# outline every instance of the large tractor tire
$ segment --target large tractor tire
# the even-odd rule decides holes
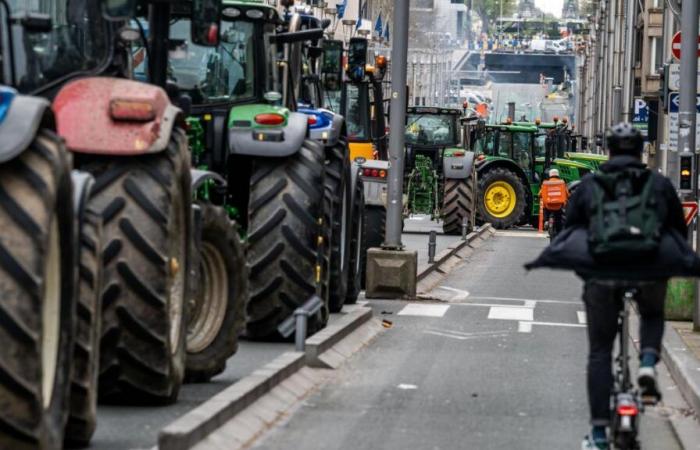
[[[224,371],[227,360],[238,350],[238,339],[245,325],[245,307],[248,297],[248,269],[243,245],[238,234],[238,227],[229,217],[224,208],[201,201],[202,237],[199,252],[199,282],[193,299],[188,306],[186,381],[203,382]]]
[[[457,235],[461,234],[463,221],[466,217],[467,223],[467,233],[473,231],[475,225],[476,205],[475,197],[476,193],[476,179],[475,174],[473,171],[467,179],[446,179],[445,184],[442,209],[443,227],[443,232],[448,235]]]
[[[88,209],[83,212],[79,226],[78,299],[76,319],[77,323],[74,346],[70,401],[70,410],[65,435],[66,443],[70,446],[84,447],[88,445],[96,428],[99,363],[99,349],[101,333],[101,308],[100,295],[102,287],[101,266],[102,231],[102,218],[95,212]]]
[[[322,229],[325,210],[325,159],[324,148],[316,141],[306,140],[298,152],[286,158],[256,158],[252,163],[248,220],[249,227],[248,242],[248,259],[250,267],[250,298],[248,305],[247,337],[255,339],[273,338],[277,336],[277,326],[312,296],[317,294],[325,276],[319,250],[324,245]],[[319,314],[309,318],[309,334],[324,327],[328,317],[328,308],[326,303]]]
[[[351,178],[349,157],[345,143],[341,140],[336,146],[329,149],[328,162],[326,166],[326,175],[325,182],[327,191],[331,194],[333,203],[331,221],[331,237],[330,246],[331,250],[330,269],[329,302],[329,312],[340,312],[344,303],[348,289],[348,276],[350,264],[350,229],[352,225],[351,194],[350,188]]]
[[[0,289],[0,450],[61,449],[69,404],[70,378],[75,310],[74,225],[69,157],[58,136],[42,130],[33,143],[16,158],[0,166]]]
[[[166,150],[153,154],[123,157],[80,155],[82,169],[92,173],[95,179],[89,206],[102,214],[105,240],[102,254],[104,287],[102,295],[103,331],[101,339],[99,391],[100,399],[111,403],[166,404],[176,401],[185,373],[185,339],[186,335],[185,300],[188,296],[189,245],[191,232],[191,205],[189,159],[185,134],[176,128]]]
[[[366,205],[364,217],[365,235],[366,246],[365,251],[361,252],[361,263],[362,287],[366,288],[366,277],[367,249],[381,247],[385,237],[386,221],[386,209],[382,206],[370,205]]]
[[[348,287],[345,302],[347,304],[355,304],[362,289],[364,272],[363,261],[367,251],[365,221],[365,212],[364,189],[362,180],[358,176],[352,207],[352,225],[350,231],[351,235],[350,252],[350,261],[348,275]]]
[[[527,206],[525,187],[519,177],[510,170],[502,168],[495,168],[479,175],[479,184],[478,209],[479,215],[484,223],[490,223],[497,229],[506,229],[518,224]]]

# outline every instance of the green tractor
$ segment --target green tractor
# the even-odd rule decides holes
[[[407,123],[405,131],[406,155],[404,190],[407,197],[404,203],[404,217],[414,214],[430,215],[432,220],[442,220],[444,234],[459,234],[465,221],[469,232],[474,228],[476,217],[476,194],[477,180],[474,162],[474,152],[465,150],[461,142],[461,130],[459,124],[461,110],[433,107],[409,107],[407,111]]]
[[[473,149],[476,154],[476,166],[479,180],[478,201],[478,221],[489,222],[499,229],[504,229],[519,225],[531,224],[536,227],[539,213],[539,190],[548,170],[557,167],[561,176],[572,188],[585,175],[597,169],[599,158],[583,154],[580,159],[567,158],[572,153],[561,152],[562,147],[558,143],[559,134],[551,135],[541,130],[536,124],[525,122],[514,124],[488,125],[479,121],[466,124],[466,133],[469,148]]]
[[[321,311],[309,319],[309,333],[325,327],[329,316],[332,207],[336,203],[324,187],[327,177],[327,148],[342,145],[339,126],[326,136],[325,144],[310,138],[310,117],[297,111],[302,89],[303,60],[300,51],[306,42],[316,42],[323,37],[323,28],[301,29],[289,26],[300,21],[288,20],[275,8],[260,0],[224,0],[219,45],[216,49],[199,46],[189,41],[189,22],[186,14],[174,16],[170,40],[181,45],[169,53],[169,82],[191,101],[189,128],[190,147],[194,166],[217,174],[216,180],[208,180],[197,191],[198,197],[225,214],[226,218],[236,224],[228,229],[235,230],[245,239],[250,295],[247,305],[247,337],[260,339],[277,336],[277,327],[311,296],[318,295],[325,299]]]

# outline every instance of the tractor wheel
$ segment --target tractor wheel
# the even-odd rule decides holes
[[[237,231],[237,226],[222,207],[200,202],[202,217],[202,239],[200,249],[199,281],[194,298],[188,306],[186,377],[189,382],[205,382],[225,369],[227,360],[237,351],[239,334],[243,331],[245,323],[245,306],[248,296],[248,270],[243,246]]]
[[[474,172],[466,179],[445,179],[445,192],[443,198],[442,216],[443,220],[443,232],[448,235],[461,235],[463,219],[467,218],[467,233],[472,232],[475,225],[475,202],[476,184]]]
[[[350,261],[348,275],[348,288],[345,301],[346,304],[352,304],[356,303],[362,287],[364,272],[363,262],[367,248],[366,239],[364,189],[362,179],[358,177],[355,189],[355,194],[352,206],[352,225],[350,229],[351,236],[350,251]]]
[[[65,422],[69,408],[70,376],[75,315],[74,224],[69,157],[58,136],[42,130],[39,135],[22,154],[0,166],[0,314],[0,444],[0,448],[17,450],[62,448]]]
[[[102,218],[96,213],[88,209],[83,214],[82,221],[79,225],[78,298],[76,319],[77,323],[74,346],[69,419],[66,426],[65,439],[69,446],[84,447],[88,445],[96,427],[99,362],[99,350],[101,331],[101,311],[100,294],[102,287],[101,268]]]
[[[497,229],[505,229],[516,225],[522,216],[526,206],[525,188],[519,177],[509,169],[495,168],[479,177],[479,193],[478,210],[483,221],[490,223]]]
[[[366,261],[367,249],[378,247],[384,242],[386,223],[386,210],[383,206],[367,205],[365,209],[364,221],[366,248],[361,254],[362,258],[361,263],[362,285],[363,289],[366,285]]]
[[[95,180],[89,207],[102,213],[105,240],[102,252],[104,289],[101,297],[103,312],[103,330],[101,338],[99,392],[101,399],[111,403],[166,404],[176,401],[185,371],[185,339],[186,335],[185,300],[188,296],[189,245],[191,230],[191,205],[189,159],[185,134],[176,128],[166,150],[159,153],[124,157],[81,155],[82,169],[94,174]]]
[[[345,301],[348,288],[348,277],[350,262],[350,254],[349,247],[351,238],[350,233],[352,214],[351,206],[350,177],[350,165],[346,146],[342,140],[338,145],[329,149],[329,161],[326,167],[326,175],[325,182],[326,188],[332,196],[333,204],[331,222],[331,240],[330,279],[329,298],[329,312],[340,312]]]
[[[288,158],[258,158],[252,161],[252,173],[250,181],[248,252],[248,259],[250,266],[250,299],[248,303],[247,337],[256,339],[277,337],[277,326],[292,314],[294,310],[317,293],[324,277],[319,248],[325,246],[321,229],[326,206],[324,182],[325,157],[324,148],[314,141],[306,140],[298,152]],[[309,318],[309,333],[324,327],[328,317],[327,303],[319,315]]]

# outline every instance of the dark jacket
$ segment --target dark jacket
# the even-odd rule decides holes
[[[585,279],[598,278],[629,280],[666,279],[673,276],[700,276],[700,259],[686,241],[687,231],[680,202],[673,187],[668,179],[657,173],[651,173],[655,181],[655,191],[657,198],[657,213],[663,225],[661,241],[656,256],[645,260],[627,262],[623,265],[593,259],[588,246],[589,219],[592,208],[593,173],[584,177],[572,196],[566,209],[566,219],[565,228],[535,261],[524,265],[528,269],[544,267],[572,270]],[[629,168],[645,168],[638,159],[627,156],[620,156],[611,159],[599,169],[604,172],[614,172]]]

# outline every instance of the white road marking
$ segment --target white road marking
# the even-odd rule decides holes
[[[488,319],[506,320],[529,321],[533,321],[533,308],[523,307],[514,307],[492,306],[488,315]]]
[[[365,305],[369,303],[367,300],[358,300],[356,303],[356,304],[361,305]]]
[[[531,333],[533,325],[548,326],[566,327],[575,328],[585,328],[587,325],[580,324],[564,323],[546,322],[524,321],[520,321],[518,327],[518,331],[522,333]]]
[[[462,301],[466,300],[469,296],[470,295],[468,291],[458,289],[446,286],[440,286],[435,289],[447,290],[445,291],[447,291],[455,293],[456,295],[448,300],[449,301]]]
[[[548,235],[544,233],[540,233],[536,231],[522,231],[518,232],[510,231],[497,231],[496,236],[510,237],[531,238],[537,238],[544,239],[548,238]]]
[[[508,330],[495,330],[491,331],[471,332],[464,332],[455,330],[443,329],[434,329],[428,328],[426,331],[447,333],[467,337],[474,337],[492,335],[498,335],[511,332]]]
[[[447,332],[444,333],[439,331],[429,330],[425,330],[424,333],[426,334],[430,334],[460,340],[468,340],[488,338],[499,337],[504,337],[509,335],[509,332],[500,332],[496,334],[480,335],[468,336],[464,336]]]
[[[531,308],[535,308],[537,303],[535,300],[526,300],[523,306],[526,307]]]
[[[587,322],[586,312],[584,311],[577,311],[577,316],[579,324],[586,324]]]
[[[415,390],[419,387],[417,385],[411,384],[406,384],[402,383],[398,385],[397,384],[397,388],[405,390]]]
[[[409,303],[397,315],[412,316],[441,317],[443,317],[448,309],[449,309],[450,305],[431,304],[427,304]]]
[[[481,296],[470,296],[471,299],[476,300],[508,301],[513,302],[525,302],[548,303],[571,304],[581,304],[581,300],[569,300],[547,299],[529,299],[525,298],[503,297]]]

